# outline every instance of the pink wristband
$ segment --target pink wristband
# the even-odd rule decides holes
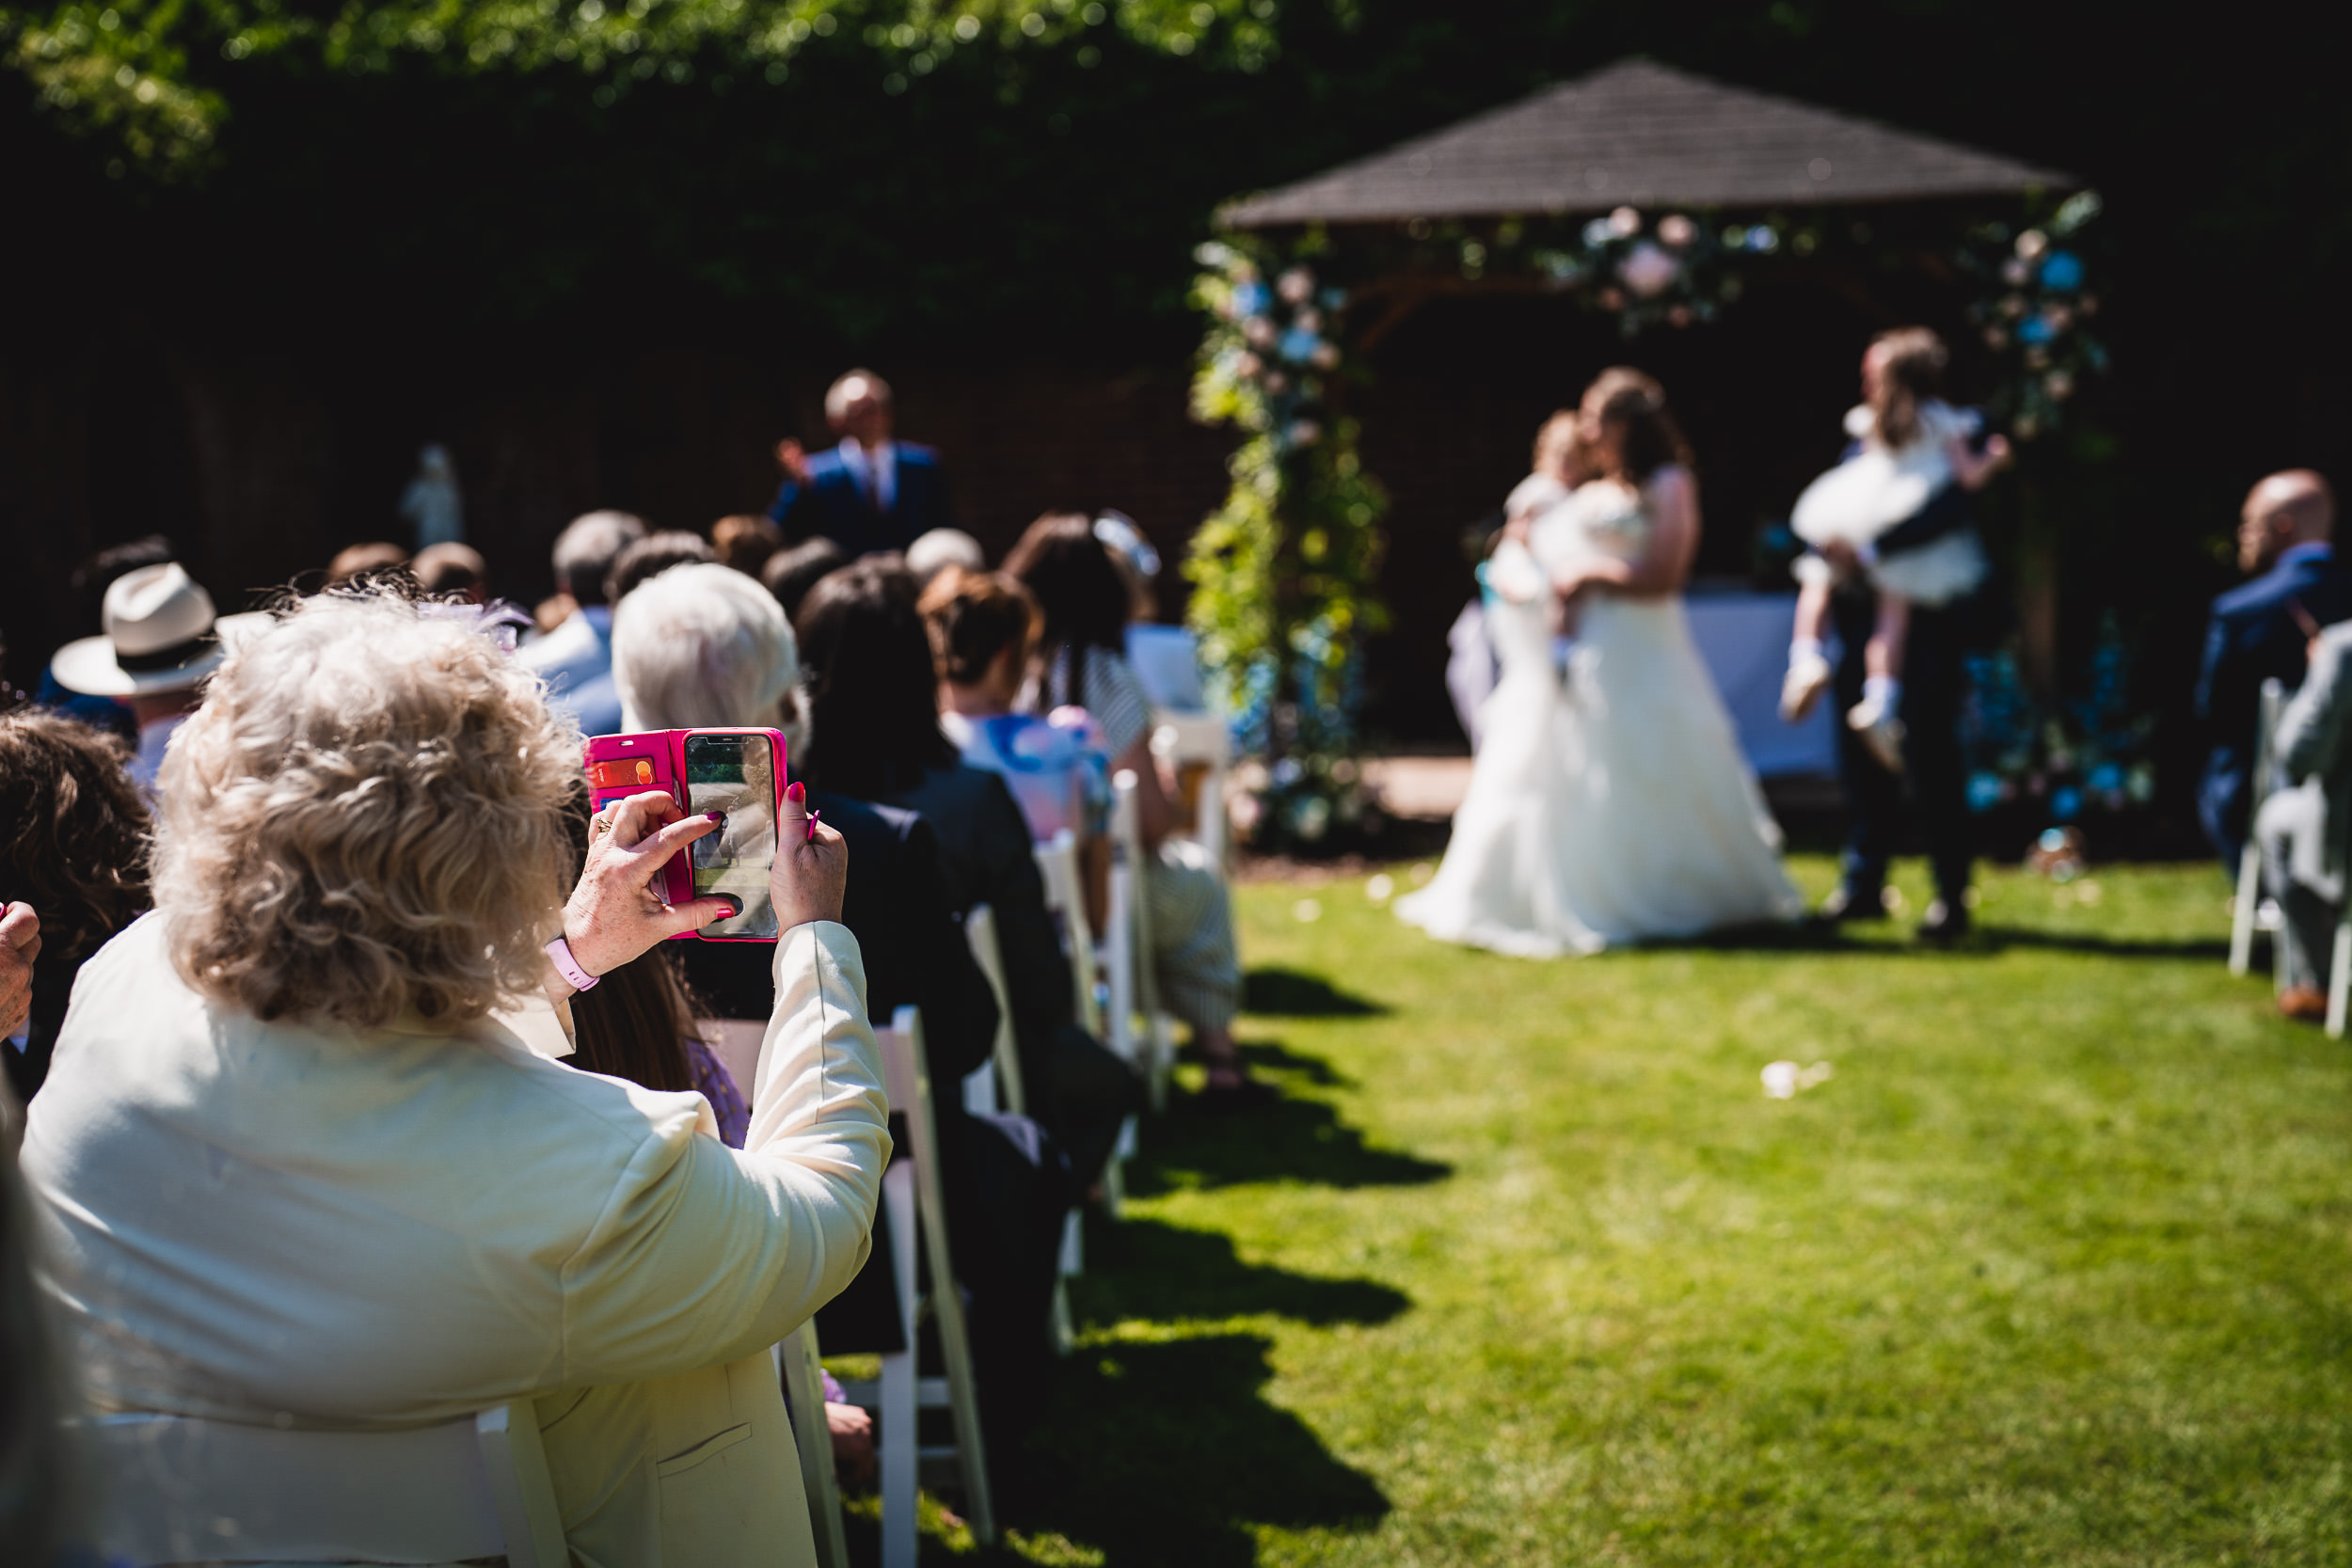
[[[579,964],[564,937],[560,935],[546,944],[544,950],[560,974],[578,991],[584,991],[596,986],[601,978],[589,974]]]

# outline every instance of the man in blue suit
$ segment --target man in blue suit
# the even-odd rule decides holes
[[[2291,689],[2304,678],[2308,643],[2320,627],[2352,618],[2352,577],[2332,551],[2333,500],[2327,480],[2314,471],[2299,469],[2272,474],[2254,486],[2243,506],[2237,540],[2240,569],[2262,576],[2213,601],[2196,696],[2197,712],[2207,723],[2213,748],[2199,790],[2199,818],[2231,875],[2235,876],[2247,834],[2262,685],[2274,676]]]
[[[826,420],[841,440],[835,448],[808,456],[795,439],[779,442],[776,456],[787,477],[768,515],[780,526],[788,546],[820,535],[831,539],[849,557],[902,549],[927,531],[955,525],[943,470],[935,450],[894,438],[895,409],[890,387],[871,371],[850,370],[831,387],[825,400]]]

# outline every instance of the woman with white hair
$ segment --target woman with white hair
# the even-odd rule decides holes
[[[512,1401],[532,1402],[575,1560],[612,1564],[803,1564],[815,1560],[798,1468],[768,1349],[850,1280],[865,1259],[887,1140],[858,943],[839,923],[847,850],[790,798],[771,892],[786,933],[771,951],[774,988],[742,1150],[722,1144],[706,1101],[580,1072],[534,1052],[563,1047],[560,1001],[671,937],[734,911],[723,895],[667,907],[651,886],[659,867],[712,825],[650,792],[598,813],[583,873],[565,899],[566,803],[579,785],[580,736],[549,717],[537,679],[477,631],[390,597],[329,594],[308,601],[232,651],[169,752],[153,877],[154,908],[86,964],[24,1147],[50,1278],[97,1406],[287,1426],[376,1430],[443,1421]]]
[[[739,726],[773,727],[786,732],[788,748],[797,749],[801,721],[798,689],[802,673],[794,633],[776,600],[756,579],[715,562],[675,565],[633,588],[616,610],[613,636],[614,676],[627,730]]]

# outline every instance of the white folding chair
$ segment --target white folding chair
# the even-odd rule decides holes
[[[964,929],[977,963],[987,977],[997,1003],[999,1018],[991,1061],[967,1075],[962,1087],[965,1109],[975,1115],[992,1115],[1001,1108],[1015,1114],[1025,1114],[1025,1097],[1000,943],[990,905],[975,905],[965,916]]]
[[[2264,682],[2261,689],[2250,787],[2247,842],[2241,851],[2235,897],[2233,902],[2229,972],[2235,976],[2249,973],[2256,931],[2265,924],[2261,917],[2265,903],[2260,849],[2253,836],[2253,821],[2272,791],[2275,780],[2273,739],[2287,698],[2281,683],[2274,677]]]
[[[1048,911],[1058,917],[1073,983],[1073,997],[1078,1020],[1088,1032],[1099,1038],[1104,1037],[1103,1008],[1096,993],[1096,950],[1084,895],[1084,881],[1073,832],[1063,828],[1049,842],[1036,846],[1033,851],[1042,876]]]
[[[808,1501],[818,1568],[850,1568],[845,1528],[834,1462],[816,1326],[813,1319],[772,1348],[792,1425],[804,1492]]]
[[[2352,1006],[2352,879],[2347,879],[2347,873],[2352,873],[2352,840],[2348,840],[2336,866],[2337,885],[2345,897],[2333,936],[2325,1033],[2331,1038],[2341,1039],[2345,1036],[2348,1006]],[[2347,779],[2344,787],[2338,789],[2327,802],[2332,822],[2352,822],[2352,779]]]
[[[995,1533],[974,1375],[961,1297],[952,1271],[930,1091],[918,1009],[902,1006],[889,1028],[875,1030],[889,1104],[904,1117],[908,1136],[883,1175],[883,1198],[889,1216],[892,1262],[904,1350],[882,1354],[879,1382],[844,1385],[850,1402],[880,1409],[878,1457],[882,1506],[882,1568],[916,1568],[917,1497],[924,1461],[939,1463],[961,1482],[967,1521],[978,1544],[993,1544]],[[948,1446],[923,1447],[918,1436],[918,1410],[943,1408],[950,1410],[955,1441]],[[926,1319],[935,1326],[947,1375],[941,1379],[918,1376],[918,1333]],[[919,1237],[930,1284],[919,1289],[916,1255]]]
[[[102,1416],[72,1424],[104,1493],[100,1545],[105,1557],[134,1565],[214,1561],[442,1563],[501,1556],[514,1568],[566,1568],[569,1559],[536,1418],[530,1402],[516,1402],[461,1420],[395,1432],[314,1432],[156,1414]]]
[[[1169,764],[1181,780],[1186,768],[1201,768],[1195,815],[1194,835],[1220,869],[1227,866],[1230,847],[1229,819],[1225,800],[1227,777],[1231,764],[1232,742],[1230,726],[1222,714],[1162,711],[1155,713],[1151,750],[1154,756]]]
[[[1137,779],[1132,770],[1121,769],[1113,779],[1112,834],[1113,842],[1109,921],[1105,942],[1109,976],[1111,1044],[1145,1074],[1152,1111],[1163,1111],[1175,1052],[1170,1022],[1159,1006],[1145,882],[1146,847],[1141,837]],[[1123,1132],[1122,1145],[1132,1142]]]

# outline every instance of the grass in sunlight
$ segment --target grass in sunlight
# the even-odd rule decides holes
[[[2008,871],[1986,878],[1979,937],[1957,953],[1918,952],[1902,936],[1926,895],[1915,878],[1898,927],[1821,942],[1782,938],[1534,963],[1443,946],[1399,924],[1361,879],[1240,889],[1251,1000],[1242,1037],[1280,1101],[1223,1118],[1179,1101],[1145,1129],[1125,1220],[1094,1225],[1075,1300],[1083,1343],[1059,1370],[1055,1423],[1037,1447],[1044,1496],[993,1558],[1042,1563],[1337,1564],[2352,1563],[2352,1048],[2270,1017],[2266,984],[2226,974],[2221,879],[2198,866],[2108,870],[2067,889]],[[1766,1098],[1758,1072],[1776,1058],[1830,1069],[1790,1101]],[[930,1535],[926,1555],[968,1561],[968,1536]],[[1817,895],[1832,871],[1809,859],[1797,871]]]

